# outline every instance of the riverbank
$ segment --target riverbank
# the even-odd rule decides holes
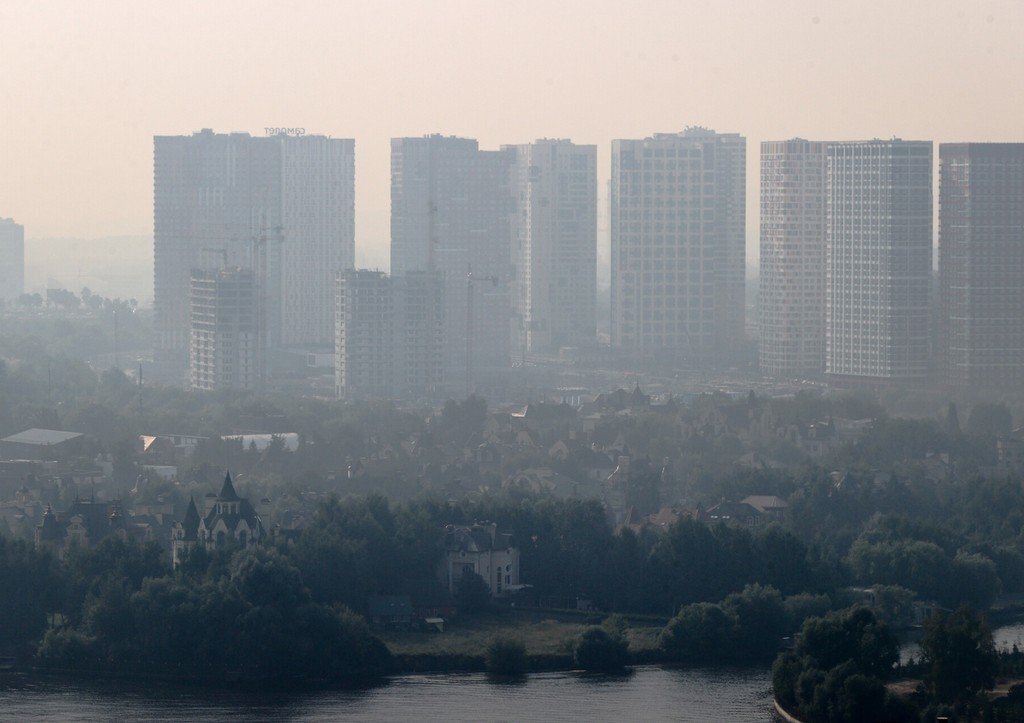
[[[510,637],[523,643],[530,671],[570,670],[574,667],[572,656],[574,644],[581,633],[589,627],[600,623],[604,616],[572,614],[560,611],[507,610],[496,613],[457,617],[447,622],[444,633],[392,630],[376,631],[394,657],[396,670],[402,673],[425,672],[481,671],[485,669],[483,651],[495,636]],[[635,618],[626,621],[627,627],[624,634],[629,644],[631,657],[635,663],[656,663],[667,662],[657,642],[665,623],[659,619]]]

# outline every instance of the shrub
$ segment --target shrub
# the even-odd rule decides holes
[[[492,638],[485,651],[485,663],[488,672],[501,675],[523,675],[527,670],[526,650],[522,641],[506,636],[497,636]]]
[[[580,635],[574,645],[573,658],[576,666],[585,670],[607,672],[619,671],[625,668],[628,662],[628,644],[622,637],[609,633],[601,627],[590,627]]]

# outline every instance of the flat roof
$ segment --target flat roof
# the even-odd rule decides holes
[[[82,433],[34,428],[30,428],[16,434],[0,439],[0,442],[14,443],[45,446],[56,445],[83,436]]]

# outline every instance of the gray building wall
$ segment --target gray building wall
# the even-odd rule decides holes
[[[825,343],[825,262],[826,258],[825,195],[826,143],[797,139],[777,142],[763,142],[761,146],[759,345],[760,368],[764,373],[777,376],[822,373],[824,369]]]
[[[940,145],[939,313],[938,348],[942,381],[956,387],[996,390],[1024,382],[1024,143],[960,143]]]
[[[719,134],[702,128],[691,128],[681,133],[656,135],[642,140],[615,140],[612,146],[611,212],[611,344],[640,357],[668,354],[670,360],[708,361],[730,359],[737,353],[744,339],[745,283],[745,138],[736,134]]]
[[[827,252],[826,263],[826,372],[837,377],[866,380],[921,380],[929,373],[929,307],[932,247],[932,142],[892,140],[830,143],[827,150],[826,203]]]
[[[24,291],[25,262],[24,249],[24,227],[13,220],[8,218],[0,218],[0,298],[9,303],[15,301]]]
[[[577,145],[567,140],[539,140],[534,143],[509,147],[515,154],[512,170],[512,192],[515,204],[511,222],[513,271],[512,295],[513,319],[513,354],[521,359],[530,351],[555,352],[562,346],[592,346],[596,341],[597,185],[596,172],[597,148],[592,145]]]

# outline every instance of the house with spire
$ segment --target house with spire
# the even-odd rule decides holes
[[[236,492],[229,472],[227,472],[219,494],[215,497],[207,495],[203,514],[199,513],[194,498],[190,499],[184,518],[173,526],[171,535],[172,561],[176,567],[187,552],[200,545],[209,550],[231,543],[243,548],[261,545],[266,534],[261,518],[247,498],[240,497]]]
[[[93,548],[107,537],[116,536],[127,540],[128,532],[125,517],[119,500],[103,502],[92,499],[87,501],[76,498],[68,510],[62,515],[58,515],[50,505],[46,506],[41,524],[35,528],[35,543],[37,547],[49,547],[62,555],[71,547]]]

